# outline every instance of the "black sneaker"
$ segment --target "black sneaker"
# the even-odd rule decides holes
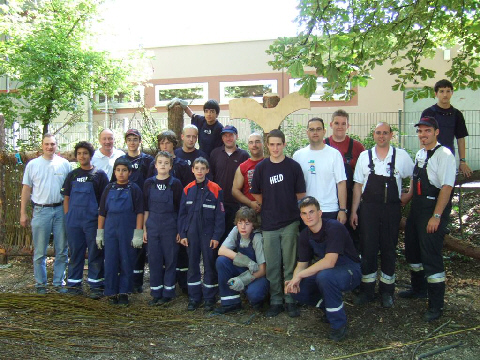
[[[409,290],[402,291],[398,293],[398,295],[400,298],[409,299],[426,299],[427,297],[427,293],[425,292],[417,292],[412,289],[407,289]]]
[[[187,308],[188,311],[193,311],[197,309],[201,306],[201,302],[198,302],[193,300],[189,300],[189,302]]]
[[[235,304],[227,305],[223,305],[219,307],[217,307],[214,311],[215,314],[224,314],[237,311],[242,309],[242,305],[241,303],[237,303]]]
[[[375,297],[369,296],[365,293],[362,292],[361,294],[354,299],[354,304],[357,305],[364,305],[370,302],[373,302]]]
[[[89,298],[95,300],[96,300],[100,299],[103,295],[103,290],[101,289],[95,288],[90,290]]]
[[[159,305],[163,305],[168,303],[172,301],[172,298],[170,297],[163,297],[159,300],[158,304],[159,302]]]
[[[212,300],[206,300],[204,304],[204,310],[207,311],[213,311],[215,308],[216,301]]]
[[[133,289],[132,293],[135,294],[139,293],[143,293],[143,286],[141,285],[139,286],[134,286]]]
[[[47,291],[45,287],[37,287],[36,289],[36,293],[40,295],[44,295],[48,292]]]
[[[382,307],[386,308],[390,308],[393,307],[394,302],[393,297],[391,294],[386,293],[382,293],[381,298]]]
[[[266,317],[275,317],[285,310],[283,304],[271,304],[269,308],[265,314]]]
[[[424,317],[423,317],[426,322],[430,322],[436,320],[442,316],[443,312],[442,310],[438,309],[433,309],[431,308],[427,310],[427,311],[424,315]]]
[[[160,305],[159,302],[160,302],[162,298],[160,297],[153,297],[148,303],[149,306],[155,306]]]
[[[129,301],[128,296],[127,294],[119,294],[118,299],[118,305],[128,306],[129,305]]]
[[[83,295],[83,291],[82,288],[78,287],[70,287],[72,288],[68,288],[68,294],[72,295],[76,295],[79,296]]]
[[[347,327],[345,324],[344,326],[338,329],[331,329],[329,336],[329,339],[334,341],[337,342],[344,340],[345,336],[346,338],[347,331]]]
[[[301,316],[300,315],[300,309],[299,309],[297,304],[295,303],[288,303],[286,304],[288,315],[288,316],[292,318]]]

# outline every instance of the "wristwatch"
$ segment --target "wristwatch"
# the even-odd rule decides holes
[[[441,214],[439,214],[435,213],[434,215],[433,213],[433,217],[436,219],[440,219],[441,218]]]
[[[339,211],[342,211],[346,213],[347,215],[348,211],[348,210],[344,208],[340,208]]]
[[[466,162],[466,158],[460,158],[460,160],[459,158],[460,162],[464,162],[465,163]]]

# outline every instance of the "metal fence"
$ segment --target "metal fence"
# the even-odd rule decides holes
[[[167,119],[166,114],[153,114],[148,124],[141,118],[110,119],[93,125],[92,133],[87,122],[80,122],[66,128],[63,123],[53,123],[50,131],[55,132],[59,129],[57,136],[61,150],[71,150],[76,143],[81,140],[89,140],[97,146],[98,142],[96,136],[89,139],[89,133],[97,134],[99,129],[107,127],[112,129],[116,135],[117,142],[116,146],[124,149],[123,135],[128,128],[136,128],[144,132],[148,126],[148,131],[161,131],[167,129]],[[351,113],[349,119],[350,127],[347,133],[357,135],[363,139],[370,133],[373,126],[382,121],[400,130],[395,139],[400,146],[414,153],[419,149],[419,143],[413,125],[420,119],[421,112],[400,112],[362,113]],[[463,111],[469,133],[466,141],[467,145],[466,157],[468,163],[473,170],[480,170],[480,111]],[[287,142],[289,134],[296,137],[303,136],[303,139],[294,140],[306,140],[306,133],[301,131],[292,131],[292,129],[300,129],[306,126],[308,119],[315,116],[324,119],[327,130],[327,136],[331,135],[331,131],[328,125],[330,121],[332,112],[310,114],[295,114],[288,116],[281,126],[286,130]],[[244,142],[250,133],[259,129],[257,125],[249,120],[239,119],[231,119],[226,116],[220,116],[219,120],[223,125],[232,124],[239,130],[239,139]],[[7,146],[14,150],[18,140],[28,140],[33,134],[25,129],[16,130],[6,129]],[[190,118],[186,115],[185,120],[186,124],[190,122]]]

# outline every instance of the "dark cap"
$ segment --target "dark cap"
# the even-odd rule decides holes
[[[234,126],[230,125],[226,125],[223,129],[221,133],[223,135],[225,133],[234,133],[234,134],[238,135],[238,131],[237,130]]]
[[[416,127],[420,125],[424,125],[426,126],[433,127],[435,130],[439,128],[438,123],[434,117],[428,116],[423,116],[418,123],[414,125]]]
[[[125,138],[130,135],[134,135],[139,137],[141,140],[141,135],[139,131],[136,129],[129,129],[125,134]]]

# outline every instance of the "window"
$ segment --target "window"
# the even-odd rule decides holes
[[[325,94],[324,86],[327,82],[327,79],[323,78],[317,78],[317,88],[314,94],[310,97],[310,101],[324,101],[321,97]],[[301,85],[297,85],[297,81],[300,79],[289,79],[289,93],[291,93],[299,91],[301,87]],[[333,100],[338,100],[336,101],[342,100],[341,97],[346,95],[347,91],[350,90],[350,85],[348,85],[345,90],[346,91],[342,94],[334,94],[333,96]]]
[[[155,106],[164,106],[172,99],[176,97],[188,101],[192,105],[203,105],[208,99],[208,83],[187,83],[185,84],[179,84],[157,85],[155,87]]]
[[[228,103],[230,99],[241,98],[246,98],[244,97],[252,98],[261,103],[263,102],[263,94],[267,92],[277,93],[277,80],[257,80],[255,81],[246,81],[224,82],[220,82],[220,103]]]
[[[140,86],[133,89],[132,93],[126,93],[122,92],[112,96],[108,98],[108,108],[134,108],[139,106],[142,104],[144,96],[144,86]],[[98,108],[103,109],[105,108],[105,94],[100,93],[96,95],[96,101],[98,105]]]

